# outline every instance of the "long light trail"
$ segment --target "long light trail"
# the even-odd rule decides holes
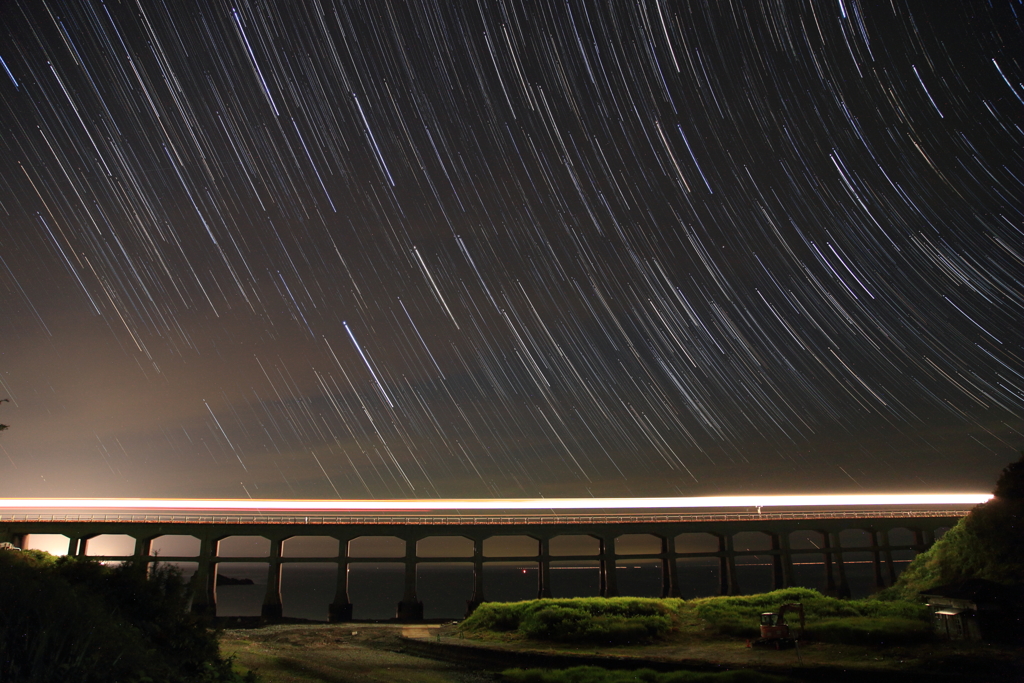
[[[929,494],[833,494],[811,495],[758,495],[691,497],[617,498],[446,499],[338,500],[228,499],[144,499],[122,498],[101,499],[39,498],[14,498],[0,499],[0,509],[47,511],[69,510],[254,511],[328,512],[415,511],[648,509],[751,508],[800,507],[943,505],[977,505],[990,500],[993,495],[986,493],[933,493]]]

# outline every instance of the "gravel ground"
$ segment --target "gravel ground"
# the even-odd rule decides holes
[[[386,624],[333,624],[313,626],[278,625],[255,629],[224,630],[220,638],[222,654],[234,657],[237,664],[246,669],[256,670],[262,683],[358,683],[378,681],[388,683],[491,683],[497,679],[491,674],[473,671],[451,664],[400,653],[400,637],[432,637],[437,628],[421,626],[409,627]]]

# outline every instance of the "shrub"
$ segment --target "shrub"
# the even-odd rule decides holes
[[[522,621],[519,627],[524,634],[532,638],[568,641],[582,639],[585,635],[593,620],[592,615],[580,609],[551,605],[529,614]]]
[[[868,623],[853,621],[857,619],[871,619],[875,629],[893,640],[903,628],[915,634],[929,629],[929,613],[926,605],[909,601],[843,600],[827,597],[812,589],[790,588],[757,595],[712,597],[693,601],[697,616],[706,621],[718,634],[740,637],[756,637],[759,633],[759,615],[764,612],[776,611],[783,603],[800,602],[804,607],[809,634],[818,634],[822,623]],[[832,630],[826,629],[822,633],[834,633],[837,639],[842,630],[837,628]],[[787,615],[787,620],[793,625],[796,615]],[[920,638],[916,635],[907,635],[914,641]],[[832,640],[829,642],[850,642],[841,640]]]
[[[0,551],[0,603],[3,607],[3,617],[0,621],[0,680],[6,683],[33,682],[89,683],[111,681],[165,683],[225,683],[242,681],[231,669],[231,662],[220,658],[215,635],[187,611],[188,594],[177,573],[169,569],[156,570],[149,575],[129,562],[112,570],[92,561],[74,558],[56,558],[40,552]]]
[[[568,600],[538,600],[513,603],[484,603],[462,624],[466,630],[517,631],[531,638],[564,642],[583,641],[617,644],[642,642],[665,636],[674,628],[682,601],[635,598],[585,598]]]

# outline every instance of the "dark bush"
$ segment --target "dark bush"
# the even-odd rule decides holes
[[[583,639],[593,619],[592,615],[580,609],[551,605],[529,614],[523,619],[519,629],[530,638],[569,641]]]
[[[170,569],[157,569],[149,574],[129,562],[112,570],[92,561],[73,558],[56,559],[42,552],[0,551],[0,681],[7,683],[84,683],[116,681],[130,683],[232,683],[243,680],[232,671],[231,663],[221,658],[214,632],[187,611],[188,594],[177,573]]]
[[[462,624],[466,630],[505,631],[517,631],[531,638],[564,642],[585,641],[606,644],[620,644],[646,642],[667,635],[673,628],[683,601],[675,599],[664,600],[640,598],[581,598],[565,600],[538,600],[513,603],[484,603]]]

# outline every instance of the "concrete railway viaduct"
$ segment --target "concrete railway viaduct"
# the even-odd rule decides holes
[[[970,508],[962,505],[928,509],[917,506],[772,510],[641,511],[586,514],[514,513],[454,514],[335,514],[315,516],[287,514],[177,514],[172,512],[52,514],[0,511],[0,540],[22,548],[32,534],[61,534],[68,538],[67,555],[90,555],[98,561],[195,562],[193,610],[213,615],[216,611],[218,566],[233,563],[266,563],[268,575],[262,613],[267,619],[281,618],[281,567],[291,562],[328,562],[338,566],[336,595],[328,610],[332,621],[347,621],[353,617],[347,569],[355,562],[404,563],[404,591],[395,613],[397,619],[415,620],[423,618],[423,604],[417,596],[416,567],[423,563],[473,563],[474,591],[469,610],[484,600],[484,567],[486,563],[521,562],[537,567],[538,597],[551,597],[551,567],[584,560],[599,567],[600,596],[619,596],[616,567],[631,562],[661,563],[663,597],[679,596],[691,563],[717,566],[718,592],[724,595],[745,593],[740,577],[745,564],[756,558],[761,565],[770,564],[773,588],[798,585],[794,564],[811,562],[824,568],[824,589],[834,595],[849,595],[847,558],[853,554],[870,562],[876,588],[885,587],[895,581],[900,564],[929,547],[941,531],[954,525]],[[254,557],[222,552],[226,538],[255,537],[269,540],[269,551]],[[134,548],[117,555],[98,555],[88,549],[90,542],[108,534],[134,539]],[[164,537],[193,537],[194,550],[182,555],[154,554],[154,544]],[[312,539],[336,539],[336,552],[303,553],[301,546]],[[384,553],[375,549],[374,540],[389,540]],[[844,543],[852,534],[858,540]]]

